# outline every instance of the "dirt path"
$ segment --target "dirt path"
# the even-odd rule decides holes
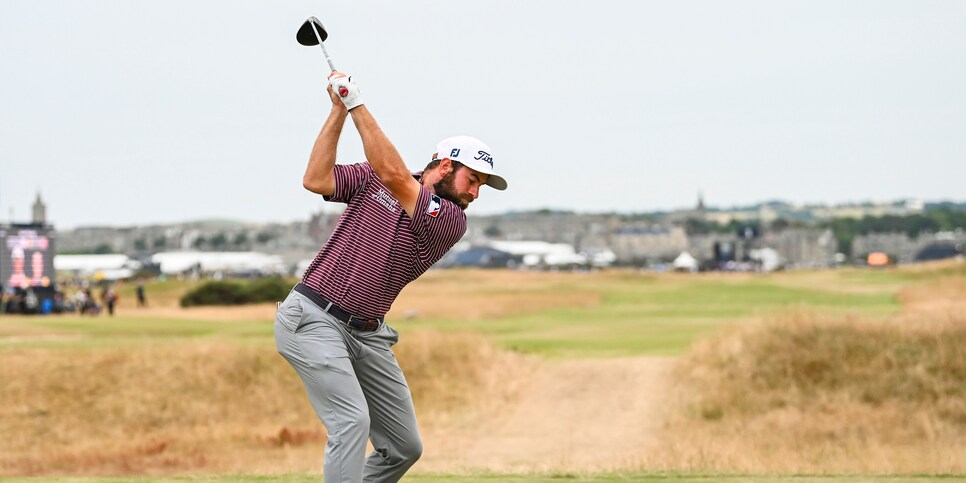
[[[535,361],[525,374],[507,375],[504,379],[509,386],[507,395],[474,410],[423,429],[426,452],[415,469],[422,471],[454,471],[467,470],[520,471],[534,470],[573,471],[616,470],[637,467],[656,440],[655,435],[674,360],[670,358],[640,357],[632,358],[597,360]]]

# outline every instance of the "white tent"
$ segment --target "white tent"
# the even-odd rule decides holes
[[[536,266],[542,264],[553,266],[572,265],[582,265],[587,263],[587,257],[575,252],[573,246],[563,243],[552,243],[541,241],[492,241],[488,243],[492,248],[515,255],[522,255],[523,265],[528,266]]]
[[[94,276],[109,280],[113,280],[129,278],[143,265],[123,254],[101,254],[99,255],[54,255],[54,269],[59,272],[66,272],[83,277]]]
[[[585,256],[592,266],[600,268],[612,266],[617,260],[617,256],[612,250],[604,248],[606,249],[590,249],[581,251],[581,255]]]
[[[697,272],[699,265],[699,261],[688,252],[684,250],[672,263],[675,270],[680,271]]]
[[[762,271],[768,272],[773,271],[780,267],[781,263],[781,258],[777,251],[771,248],[751,249],[748,256],[753,260],[758,261],[761,265]]]
[[[287,267],[280,256],[266,254],[258,252],[162,252],[152,256],[152,263],[159,264],[161,273],[170,275],[183,273],[196,270],[202,273],[221,272],[255,272],[263,274],[280,273],[287,273]]]

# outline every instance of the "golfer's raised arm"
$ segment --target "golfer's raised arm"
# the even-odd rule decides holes
[[[326,196],[334,195],[335,183],[333,172],[336,158],[337,144],[347,116],[347,110],[339,98],[333,94],[332,87],[328,86],[328,90],[332,105],[332,109],[317,138],[310,155],[309,162],[303,177],[303,186],[309,191]]]
[[[351,117],[362,139],[366,158],[379,178],[390,190],[410,217],[414,213],[420,190],[420,184],[409,171],[394,146],[378,125],[369,111],[363,105],[351,110]]]
[[[357,87],[344,73],[334,72],[330,77],[330,85],[335,89],[348,110],[363,142],[364,151],[368,162],[382,183],[387,186],[409,216],[413,216],[420,191],[420,184],[411,174],[394,146],[378,125],[374,118],[363,103]]]

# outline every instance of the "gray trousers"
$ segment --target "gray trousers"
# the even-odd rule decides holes
[[[383,321],[377,331],[365,332],[352,329],[322,310],[305,296],[292,291],[277,310],[274,327],[277,350],[291,365],[302,380],[312,406],[328,432],[324,463],[324,479],[325,483],[346,482],[397,482],[422,454],[422,442],[418,431],[411,394],[403,373],[390,348],[398,341],[398,333]],[[365,454],[367,439],[372,441],[374,450],[366,459]]]

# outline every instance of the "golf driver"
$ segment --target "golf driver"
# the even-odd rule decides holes
[[[319,45],[322,50],[329,67],[332,72],[337,71],[324,46],[323,42],[327,39],[327,33],[323,25],[315,16],[310,16],[303,24],[298,31],[296,37],[299,43],[306,46],[310,46]]]

